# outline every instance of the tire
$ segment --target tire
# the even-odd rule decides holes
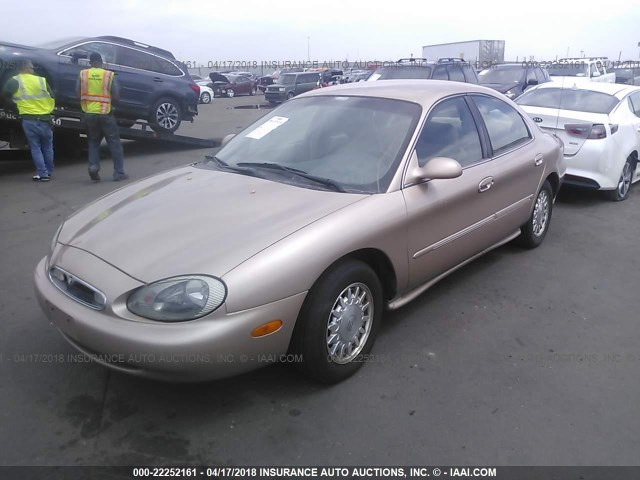
[[[287,95],[287,100],[289,100],[293,98],[295,96],[293,92],[289,92]]]
[[[149,122],[153,130],[160,133],[174,133],[178,128],[182,120],[182,111],[180,106],[173,98],[164,97],[155,102],[151,110],[151,114]]]
[[[516,240],[519,245],[525,248],[536,248],[542,243],[547,233],[551,219],[553,206],[553,191],[551,185],[546,179],[536,197],[533,211],[529,219],[521,228],[521,234]]]
[[[207,92],[203,92],[200,98],[200,102],[203,104],[209,104],[211,101],[211,95]]]
[[[616,202],[627,200],[633,179],[634,167],[635,162],[631,159],[628,159],[624,166],[619,179],[617,188],[607,192],[609,199]]]
[[[383,303],[381,283],[373,270],[364,262],[353,260],[347,260],[332,267],[320,277],[310,291],[301,310],[293,333],[290,351],[301,355],[302,361],[296,365],[303,373],[317,381],[327,384],[334,384],[349,378],[362,366],[363,359],[370,352],[381,324]],[[357,344],[355,339],[359,339],[361,343]],[[340,315],[335,314],[339,311],[343,311]],[[361,304],[369,305],[363,308]]]
[[[253,96],[257,95],[256,94],[256,87],[252,87],[251,92],[250,90],[250,95]]]
[[[229,98],[233,98],[235,95],[235,91],[232,89],[228,89],[226,93],[227,97]]]

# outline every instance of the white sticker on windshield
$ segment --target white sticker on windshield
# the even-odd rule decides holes
[[[287,117],[275,116],[266,122],[252,131],[246,135],[247,138],[260,139],[289,120]]]
[[[369,77],[368,81],[374,81],[378,80],[381,76],[381,74],[374,74]]]

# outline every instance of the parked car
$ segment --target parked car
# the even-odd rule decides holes
[[[266,91],[266,87],[273,84],[277,82],[282,75],[289,73],[297,73],[305,71],[303,68],[293,67],[291,68],[285,68],[276,70],[270,75],[259,77],[257,79],[257,88],[263,93]]]
[[[615,83],[629,85],[640,86],[640,61],[625,61],[627,62],[622,62],[613,66],[611,72],[615,74]]]
[[[273,104],[280,103],[290,99],[299,94],[321,87],[322,74],[317,72],[303,72],[301,73],[295,73],[285,74],[281,76],[278,82],[267,87],[265,91],[265,100]]]
[[[479,83],[506,95],[510,99],[516,98],[524,92],[529,87],[551,81],[547,72],[538,66],[530,65],[523,63],[506,63],[504,64],[498,64],[483,70],[478,75]]]
[[[197,108],[200,91],[183,64],[177,61],[171,53],[165,50],[121,37],[104,36],[56,42],[37,47],[0,43],[0,88],[10,76],[17,74],[13,66],[16,56],[25,56],[32,60],[36,69],[36,73],[45,77],[56,93],[56,103],[58,107],[80,110],[80,102],[76,95],[76,82],[81,70],[88,67],[88,56],[94,52],[100,53],[108,69],[114,71],[121,87],[121,99],[114,107],[114,114],[121,123],[132,123],[140,119],[147,120],[154,130],[161,132],[175,132],[182,121],[191,120],[198,114]]]
[[[211,102],[214,97],[215,97],[213,89],[203,84],[201,85],[200,86],[200,96],[199,103],[206,104],[212,103]]]
[[[545,66],[546,69],[552,81],[567,84],[573,84],[591,81],[601,83],[615,83],[615,74],[607,72],[606,66],[607,58],[565,58]]]
[[[460,59],[442,59],[436,62],[423,59],[412,58],[408,59],[400,59],[396,64],[382,67],[374,71],[366,81],[373,81],[399,79],[426,79],[449,80],[477,84],[478,80],[477,74],[470,64]]]
[[[228,79],[228,83],[222,86],[221,87],[221,94],[231,98],[237,95],[243,94],[254,95],[256,94],[257,90],[256,82],[250,78],[245,76],[229,74],[225,74],[226,78]]]
[[[517,99],[517,103],[544,129],[559,137],[565,145],[564,156],[567,168],[565,184],[607,191],[609,197],[615,201],[625,200],[628,196],[631,184],[640,180],[640,170],[637,166],[640,149],[640,87],[625,86],[617,84],[587,82],[563,87],[553,81],[531,89]]]
[[[516,238],[527,248],[541,245],[550,225],[553,203],[563,176],[561,144],[555,137],[540,130],[525,113],[499,93],[485,87],[454,82],[390,81],[380,84],[342,85],[308,92],[276,108],[231,139],[225,138],[222,149],[204,162],[176,168],[123,187],[77,211],[56,231],[49,254],[40,261],[35,270],[35,289],[43,312],[69,343],[102,364],[133,375],[185,381],[226,377],[279,361],[290,361],[318,381],[333,383],[346,379],[360,368],[371,351],[386,309],[396,309],[416,298],[437,281],[486,252]]]

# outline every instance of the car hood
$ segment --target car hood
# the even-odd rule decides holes
[[[103,197],[79,211],[66,220],[58,238],[60,243],[87,251],[142,282],[149,282],[176,275],[192,273],[207,273],[221,276],[267,247],[311,223],[367,196],[363,195],[315,190],[243,175],[189,166],[170,171],[135,183]]]

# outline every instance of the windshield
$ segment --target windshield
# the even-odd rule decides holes
[[[373,80],[406,79],[431,79],[431,66],[405,66],[399,67],[387,67],[376,70],[370,79]]]
[[[618,98],[608,94],[586,90],[553,88],[539,88],[541,89],[530,90],[526,92],[515,101],[518,105],[568,110],[572,111],[604,114],[608,114],[619,102]]]
[[[60,49],[64,47],[86,39],[86,37],[67,37],[69,38],[60,39],[43,43],[32,45],[37,48],[48,49]]]
[[[550,76],[569,76],[584,77],[588,76],[588,65],[585,63],[553,63],[548,66],[547,70]]]
[[[478,75],[478,79],[481,84],[515,84],[521,82],[524,76],[524,68],[520,65],[488,68],[482,71]]]
[[[296,80],[296,75],[294,74],[286,74],[281,76],[278,83],[284,85],[294,85]]]
[[[418,104],[397,100],[379,98],[340,96],[321,96],[290,100],[243,131],[217,154],[217,159],[236,171],[244,165],[252,164],[247,173],[308,188],[328,188],[321,184],[272,166],[276,165],[292,169],[339,186],[341,191],[364,193],[381,193],[387,190],[421,114],[421,108]],[[219,169],[215,162],[209,161],[205,166]],[[272,168],[260,168],[260,164],[268,164]]]

